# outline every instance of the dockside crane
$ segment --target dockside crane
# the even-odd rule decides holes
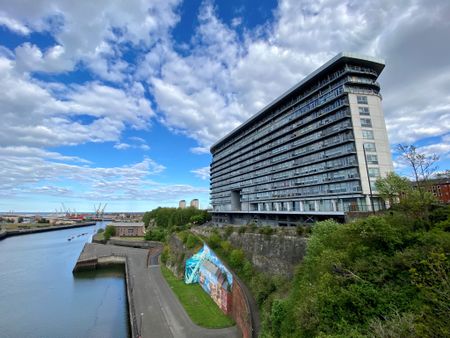
[[[107,205],[107,203],[105,203],[101,211],[101,217],[103,221],[104,216],[104,212]]]

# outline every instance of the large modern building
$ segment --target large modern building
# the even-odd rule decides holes
[[[331,217],[343,217],[348,211],[368,211],[384,208],[383,202],[377,197],[374,184],[375,180],[393,170],[393,166],[381,102],[380,88],[377,79],[384,67],[384,60],[347,53],[340,53],[216,143],[211,148],[213,159],[211,165],[211,197],[213,222],[217,224],[246,224],[250,222],[277,225],[291,225]]]

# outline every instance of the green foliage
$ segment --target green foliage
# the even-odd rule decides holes
[[[232,268],[239,270],[243,268],[245,256],[244,253],[241,249],[233,249],[230,254],[229,258],[229,262]]]
[[[170,250],[168,245],[165,245],[161,254],[161,262],[164,264],[166,264],[169,259],[170,255]]]
[[[158,227],[166,228],[170,228],[175,227],[184,226],[190,222],[200,224],[205,222],[211,219],[211,215],[205,210],[201,210],[191,207],[183,209],[177,208],[164,208],[160,207],[149,212],[144,213],[143,220],[147,227],[152,219]]]
[[[103,233],[105,230],[102,228],[101,228],[97,230],[97,234]]]
[[[408,179],[400,176],[393,172],[391,172],[386,175],[386,177],[379,177],[375,183],[375,185],[378,193],[384,200],[389,202],[390,206],[392,206],[398,198],[400,196],[411,190],[411,185]]]
[[[185,245],[187,249],[192,249],[196,247],[201,245],[202,243],[202,241],[196,236],[192,234],[188,234]]]
[[[240,228],[239,226],[238,233],[241,234],[242,234],[246,232],[247,228],[243,226],[241,226]]]
[[[258,233],[261,234],[269,236],[275,233],[275,229],[272,227],[268,226],[264,226],[259,228]]]
[[[164,229],[158,228],[150,228],[152,229],[148,229],[145,234],[145,240],[154,241],[164,242],[166,238],[167,234],[167,233]]]
[[[234,231],[234,227],[232,226],[229,226],[225,227],[225,229],[224,234],[225,238],[229,238],[230,236]]]
[[[107,225],[104,232],[104,238],[107,242],[112,236],[115,236],[116,232],[116,230],[114,226],[111,225]]]
[[[209,238],[208,243],[212,250],[219,248],[221,244],[222,239],[221,238],[217,233],[213,233]]]
[[[260,281],[261,288],[255,296],[259,304],[272,304],[267,312],[264,328],[265,334],[275,337],[360,337],[364,336],[389,337],[437,337],[450,336],[450,328],[448,321],[450,314],[450,234],[432,224],[430,232],[411,223],[411,217],[402,213],[395,212],[382,217],[370,217],[346,224],[339,224],[333,221],[319,222],[313,226],[304,262],[298,267],[291,292],[287,300],[270,300],[272,296],[270,281]]]

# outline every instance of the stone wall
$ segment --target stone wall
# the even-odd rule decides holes
[[[178,278],[182,278],[184,276],[185,266],[186,259],[190,257],[199,250],[188,250],[182,241],[176,234],[172,234],[170,237],[168,242],[169,246],[169,256],[166,265]]]
[[[233,232],[228,239],[233,246],[242,249],[247,257],[257,269],[264,272],[291,277],[294,272],[295,266],[301,262],[306,252],[307,239],[303,237],[279,234],[267,235],[252,233],[243,233]]]

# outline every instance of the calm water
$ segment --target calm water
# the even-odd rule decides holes
[[[122,271],[117,270],[81,273],[74,276],[72,270],[84,244],[90,241],[94,231],[103,224],[99,223],[95,226],[7,238],[0,242],[0,337],[80,338],[85,337],[116,337],[121,338],[128,337],[128,324],[125,283]],[[88,232],[89,234],[67,241],[70,236]]]

